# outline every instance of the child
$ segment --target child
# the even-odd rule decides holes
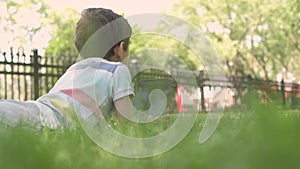
[[[81,60],[70,67],[57,82],[49,92],[35,101],[27,101],[23,102],[10,100],[6,100],[0,101],[0,117],[2,121],[14,126],[21,121],[25,123],[31,124],[42,127],[47,126],[53,129],[67,126],[72,123],[76,114],[85,120],[97,116],[96,112],[99,108],[105,117],[110,117],[113,112],[121,113],[116,110],[124,110],[125,116],[130,116],[130,112],[134,110],[131,103],[130,96],[134,95],[133,88],[131,84],[131,76],[127,66],[122,63],[128,55],[129,41],[131,34],[131,28],[127,21],[121,16],[108,9],[98,8],[90,8],[83,11],[76,27],[75,36],[75,43],[76,47],[80,53]]]

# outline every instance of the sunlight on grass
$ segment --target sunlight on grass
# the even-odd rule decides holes
[[[269,169],[296,168],[299,164],[300,148],[299,144],[300,138],[300,110],[287,110],[271,104],[262,104],[254,102],[241,112],[236,110],[225,112],[219,126],[214,134],[208,141],[203,144],[198,144],[198,137],[207,114],[199,114],[195,124],[188,136],[178,145],[169,151],[161,155],[149,158],[141,159],[132,159],[120,157],[107,152],[94,144],[80,128],[73,130],[58,130],[54,131],[47,129],[40,131],[33,129],[23,129],[22,127],[10,128],[1,125],[0,140],[0,168],[7,168],[11,169],[18,168],[26,169],[39,168],[51,168],[55,169],[66,168],[78,169],[87,168],[162,168],[173,168],[177,169],[182,168],[211,168],[234,169],[247,169],[260,168]],[[113,119],[110,122],[113,128],[125,134],[142,137],[151,136],[167,129],[173,122],[176,117],[174,114],[169,117],[155,121],[155,123],[142,126]]]

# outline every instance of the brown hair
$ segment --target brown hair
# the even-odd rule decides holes
[[[90,8],[83,10],[81,14],[81,17],[77,23],[75,31],[75,45],[78,51],[80,52],[85,44],[88,40],[94,33],[105,25],[112,22],[113,21],[120,18],[123,18],[122,16],[115,13],[111,10],[110,9],[98,8]],[[105,54],[104,58],[108,58],[114,54],[113,49],[116,45],[120,45],[121,41],[116,44]],[[125,42],[124,49],[125,51],[128,50],[129,42],[129,36],[128,38],[121,40]],[[126,20],[124,19],[126,22],[125,21],[127,27],[131,27]],[[131,28],[130,29],[129,28],[131,35]]]

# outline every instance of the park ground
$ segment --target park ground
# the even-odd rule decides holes
[[[206,118],[208,114],[199,113],[194,126],[184,140],[168,152],[153,157],[140,159],[134,159],[121,157],[110,153],[97,146],[80,128],[73,130],[56,130],[44,129],[40,132],[33,129],[25,129],[21,127],[11,128],[7,128],[2,124],[0,136],[0,169],[31,169],[35,168],[54,169],[94,169],[98,168],[105,169],[120,169],[125,168],[150,169],[190,169],[194,168],[201,169],[288,169],[294,169],[299,167],[300,163],[299,159],[300,155],[300,110],[293,110],[280,107],[275,103],[265,104],[254,101],[247,106],[225,111],[220,123],[213,136],[206,142],[201,145],[198,141],[199,134]],[[174,120],[177,115],[172,115],[168,118],[162,119],[146,127],[141,127],[116,120],[112,120],[112,127],[129,135],[137,135],[141,136],[150,135],[154,135],[166,129]]]

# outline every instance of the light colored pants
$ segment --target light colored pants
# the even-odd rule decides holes
[[[0,100],[0,119],[1,123],[4,123],[14,127],[20,123],[33,126],[38,127],[38,128],[46,126],[52,129],[56,129],[57,127],[61,125],[58,118],[56,113],[50,108],[44,104],[40,102],[36,101],[27,101],[5,100]]]

